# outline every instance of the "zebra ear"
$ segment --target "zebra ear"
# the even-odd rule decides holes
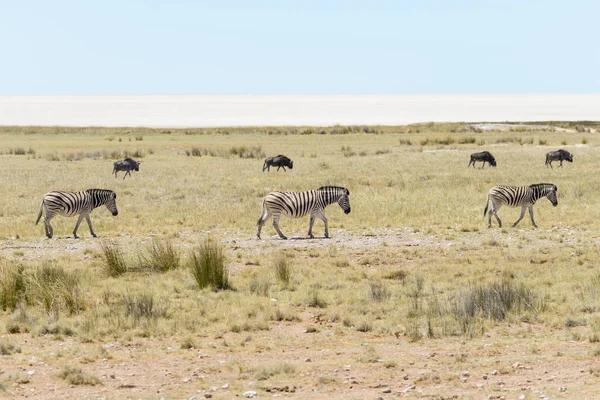
[[[349,195],[350,193],[348,189],[346,189],[346,195]]]

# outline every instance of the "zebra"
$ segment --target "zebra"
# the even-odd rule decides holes
[[[484,211],[484,218],[487,213],[490,200],[492,201],[492,207],[489,213],[488,220],[488,228],[491,227],[491,218],[493,214],[497,220],[500,228],[502,225],[497,213],[501,206],[505,204],[511,207],[521,207],[521,213],[519,218],[513,225],[514,228],[523,219],[526,208],[528,208],[533,226],[537,228],[533,215],[533,206],[541,197],[547,197],[554,206],[558,206],[557,193],[557,186],[549,183],[541,183],[528,186],[496,186],[491,188],[488,193],[486,205]]]
[[[264,199],[262,205],[262,213],[257,223],[258,229],[256,238],[260,239],[261,230],[264,224],[272,215],[274,228],[282,239],[288,239],[279,228],[279,219],[282,214],[294,218],[298,218],[310,214],[310,223],[308,233],[309,238],[314,238],[312,230],[316,216],[324,222],[325,230],[325,237],[329,238],[328,225],[328,221],[323,212],[327,206],[336,202],[340,205],[345,214],[349,214],[351,210],[349,199],[349,190],[343,187],[333,186],[325,186],[318,189],[301,192],[285,192],[277,191],[269,193]]]
[[[123,178],[124,180],[128,173],[131,178],[131,170],[139,171],[139,166],[142,161],[136,161],[130,158],[124,158],[126,159],[114,162],[113,167],[113,174],[117,177],[118,171],[125,171],[125,174]]]
[[[560,163],[559,167],[562,167],[562,164],[564,160],[565,160],[572,163],[573,161],[573,157],[571,153],[563,149],[560,149],[556,151],[548,152],[546,155],[546,159],[545,164],[547,167],[550,166],[552,170],[552,161],[560,161]]]
[[[46,236],[51,239],[53,235],[53,229],[49,221],[56,215],[59,214],[67,217],[72,216],[79,215],[78,219],[73,232],[74,238],[78,238],[76,233],[81,221],[85,218],[90,229],[90,232],[93,237],[97,237],[93,230],[90,215],[94,208],[105,205],[113,216],[117,216],[118,212],[116,204],[116,193],[110,190],[100,189],[89,189],[87,190],[78,192],[54,191],[45,194],[41,202],[38,216],[36,222],[36,226],[41,219],[43,210],[45,210],[45,216],[44,223]]]

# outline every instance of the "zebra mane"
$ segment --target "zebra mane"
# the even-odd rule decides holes
[[[549,183],[541,183],[537,184],[533,184],[529,186],[533,189],[539,188],[538,189],[551,187],[555,190],[557,190],[557,189],[556,185]]]
[[[329,190],[334,191],[339,190],[344,191],[346,195],[350,195],[349,190],[343,187],[337,186],[323,186],[316,190]]]

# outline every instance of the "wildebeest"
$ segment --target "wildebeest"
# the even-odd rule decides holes
[[[545,165],[547,166],[549,165],[552,169],[552,161],[560,161],[560,163],[559,167],[562,167],[562,162],[565,160],[569,162],[573,162],[573,158],[572,154],[567,151],[563,149],[560,149],[556,151],[549,152],[546,154],[546,158]]]
[[[123,180],[129,174],[131,177],[131,170],[139,171],[139,165],[142,161],[136,161],[130,158],[124,158],[126,159],[114,162],[113,174],[117,177],[117,171],[126,171]]]
[[[470,167],[471,163],[475,169],[475,162],[478,161],[482,161],[482,169],[484,168],[485,164],[485,162],[488,162],[491,166],[496,167],[496,161],[492,154],[487,151],[482,151],[484,152],[475,153],[471,154],[470,159],[470,161],[468,167]]]
[[[266,158],[263,167],[263,173],[266,168],[269,172],[271,166],[278,166],[277,170],[282,168],[286,171],[285,167],[290,167],[288,168],[293,169],[293,161],[286,156],[282,155],[278,155],[275,157],[270,157]]]

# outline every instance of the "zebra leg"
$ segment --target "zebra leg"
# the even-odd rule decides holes
[[[53,229],[50,223],[50,219],[46,217],[44,221],[45,232],[47,237],[50,239],[53,237]]]
[[[317,211],[319,212],[315,213],[315,216],[321,219],[324,223],[325,229],[324,234],[325,238],[329,238],[328,227],[328,221],[326,217],[324,215],[322,211]]]
[[[270,218],[271,214],[269,210],[264,207],[263,208],[263,213],[259,219],[257,224],[258,226],[257,234],[257,238],[260,239],[260,234],[263,226],[266,221]]]
[[[315,218],[315,217],[312,213],[310,216],[309,230],[308,233],[309,238],[313,239],[314,237],[312,233],[312,229],[314,224]]]
[[[536,228],[538,227],[535,222],[534,220],[533,213],[533,206],[529,206],[528,209],[529,207],[529,212],[533,226]]]
[[[500,208],[500,206],[496,206],[496,205],[492,200],[492,207],[490,211],[489,210],[488,224],[488,228],[492,227],[491,226],[491,219],[492,215],[494,215],[498,223],[500,228],[502,227],[502,223],[500,219],[497,214],[497,212]]]
[[[92,227],[91,218],[89,214],[85,216],[87,223],[90,229],[90,232],[93,237],[97,237],[97,236],[94,232]]]
[[[287,238],[282,232],[279,228],[279,222],[280,214],[277,214],[273,216],[273,225],[278,234],[279,234],[280,238],[286,240]]]
[[[524,217],[527,206],[522,206],[521,213],[519,218],[513,225],[513,227],[516,227],[517,225],[523,218]]]
[[[84,217],[84,216],[82,212],[79,216],[73,232],[74,238],[76,239],[80,238],[76,235],[76,233],[80,224]]]

